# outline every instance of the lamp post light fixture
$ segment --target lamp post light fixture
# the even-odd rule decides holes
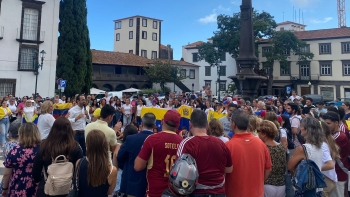
[[[39,51],[35,50],[33,56],[33,60],[34,74],[36,75],[35,88],[34,99],[36,99],[37,95],[37,84],[39,72],[39,67],[42,70],[44,58],[45,58],[46,53],[43,49],[40,53],[40,63],[38,62],[36,62],[36,60],[38,52]]]
[[[310,81],[308,83],[309,89],[310,95],[311,93],[311,87],[312,85]]]

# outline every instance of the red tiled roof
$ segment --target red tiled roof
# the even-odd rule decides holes
[[[324,29],[319,30],[303,31],[294,32],[297,37],[302,40],[309,40],[326,39],[337,38],[346,37],[350,37],[350,29],[349,27],[346,27],[342,28]]]
[[[278,23],[277,25],[281,25],[290,24],[294,24],[303,26],[307,26],[302,24],[289,21],[285,21],[285,22]]]
[[[146,58],[132,54],[128,53],[116,52],[105,51],[97,50],[92,49],[94,50],[91,50],[92,54],[92,63],[95,64],[115,65],[134,66],[148,66],[148,64],[150,60]]]
[[[163,49],[167,49],[168,47],[162,44],[160,44],[160,48]]]
[[[201,41],[196,41],[198,42],[191,43],[185,46],[186,49],[191,49],[195,48],[199,45],[203,44],[205,42]]]
[[[92,63],[94,64],[113,65],[134,66],[147,66],[152,63],[153,63],[158,60],[151,60],[134,54],[118,52],[104,51],[91,49],[92,55]],[[185,66],[189,66],[198,67],[197,65],[183,61],[175,60],[170,60],[170,61],[171,65]],[[162,62],[167,63],[169,60],[165,59],[157,59]]]

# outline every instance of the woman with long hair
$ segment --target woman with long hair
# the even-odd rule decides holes
[[[220,120],[216,119],[212,119],[209,123],[208,133],[211,133],[209,134],[218,138],[224,142],[225,143],[230,140],[228,138],[224,136],[223,126]]]
[[[275,112],[267,112],[265,118],[265,120],[268,120],[274,123],[278,130],[278,135],[277,133],[275,141],[282,144],[284,147],[286,151],[288,146],[287,139],[287,133],[281,127],[279,122],[278,121],[277,116]]]
[[[279,105],[281,106],[278,106],[277,113],[277,115],[283,115],[285,113],[285,109],[284,109],[283,105]]]
[[[263,120],[255,115],[249,115],[249,125],[247,131],[252,133],[253,136],[258,137],[257,131],[259,130],[260,124],[262,121]]]
[[[6,141],[6,135],[8,131],[10,124],[10,119],[12,114],[11,110],[7,107],[7,102],[6,100],[2,100],[0,110],[0,142],[0,146],[3,147]]]
[[[103,108],[103,105],[104,107],[107,103],[106,104],[106,99],[104,98],[103,97],[100,101],[100,103],[99,107],[102,108]]]
[[[268,120],[263,120],[259,126],[258,135],[261,140],[265,143],[270,153],[272,164],[272,170],[270,175],[266,181],[265,179],[264,186],[264,197],[280,197],[285,196],[285,185],[284,178],[286,162],[285,149],[283,144],[279,143],[274,140],[278,134],[278,127],[276,127],[276,124]]]
[[[109,195],[112,195],[116,184],[117,169],[111,164],[110,159],[110,155],[108,154],[108,150],[109,144],[103,132],[99,130],[93,130],[89,132],[86,138],[86,145],[87,149],[86,154],[86,158],[81,159],[80,169],[78,173],[79,185],[79,197],[93,196],[106,197]],[[76,161],[76,166],[80,165],[79,164],[80,160]]]
[[[200,98],[196,98],[198,99],[195,99],[195,108],[199,110],[202,110],[203,108],[202,100]]]
[[[334,137],[332,135],[328,125],[324,122],[321,122],[324,135],[324,141],[328,146],[328,150],[326,149],[322,151],[328,151],[329,149],[329,152],[334,164],[337,159],[340,159],[339,148],[335,141]],[[337,174],[336,173],[335,168],[327,171],[322,171],[323,175],[324,175],[325,179],[324,179],[327,185],[327,187],[323,189],[323,196],[326,197],[330,197],[332,192],[335,188],[336,186],[336,182],[338,182]],[[323,161],[323,165],[325,162],[327,161]]]
[[[38,119],[38,124],[37,124],[39,131],[40,131],[42,140],[47,138],[52,127],[55,121],[55,119],[52,114],[53,110],[54,110],[53,105],[54,104],[50,101],[44,101],[44,102],[41,107],[41,114]]]
[[[290,171],[294,172],[297,168],[298,164],[301,160],[305,160],[306,158],[304,151],[303,146],[306,148],[306,152],[307,156],[310,160],[314,161],[318,167],[320,171],[326,171],[334,169],[334,164],[331,157],[329,151],[328,154],[321,149],[325,148],[323,145],[325,139],[320,122],[317,119],[310,117],[301,120],[300,125],[301,135],[305,138],[306,144],[297,147],[295,153],[290,159],[287,166]],[[316,188],[318,189],[308,191],[308,194],[312,194],[313,196],[322,197],[322,188]],[[296,191],[296,196],[304,196],[304,192]]]
[[[18,112],[17,109],[17,105],[16,101],[14,97],[12,97],[9,101],[8,107],[11,111],[12,114],[10,118],[10,123],[11,123],[18,118],[16,118]]]
[[[7,156],[4,162],[5,170],[3,178],[4,182],[2,190],[2,196],[15,197],[20,197],[24,196],[31,197],[35,197],[37,190],[37,186],[34,181],[33,176],[33,165],[35,156],[39,150],[39,146],[41,141],[40,133],[35,124],[31,123],[23,123],[18,132],[19,137],[18,140],[18,145],[14,146],[10,151]]]
[[[81,148],[78,143],[74,139],[74,132],[68,119],[63,117],[58,117],[54,123],[46,139],[42,141],[40,149],[35,158],[33,169],[33,175],[35,182],[39,185],[37,193],[37,197],[49,196],[44,193],[44,189],[45,181],[42,176],[43,168],[45,169],[46,176],[48,176],[47,171],[48,166],[52,164],[52,160],[58,156],[63,155],[74,165],[77,160],[83,157],[83,152]],[[61,196],[64,197],[68,194]]]
[[[125,104],[122,105],[123,121],[124,126],[129,125],[131,123],[132,107],[130,103],[130,101],[131,100],[127,99],[125,100]]]
[[[23,110],[25,106],[25,104],[27,100],[27,96],[23,96],[25,97],[22,97],[22,102],[17,105],[17,110],[18,114],[17,115],[17,119],[18,119],[22,120],[22,116]]]

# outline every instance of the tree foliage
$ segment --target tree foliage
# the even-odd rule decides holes
[[[149,78],[151,82],[160,84],[161,88],[164,89],[166,84],[167,83],[178,82],[188,77],[184,76],[181,76],[180,73],[181,68],[180,67],[171,65],[171,63],[167,61],[162,61],[158,60],[149,66],[144,68],[145,71]]]
[[[298,39],[294,33],[290,31],[279,31],[274,33],[273,37],[268,41],[271,46],[270,50],[265,54],[267,61],[268,73],[268,94],[272,94],[273,74],[275,62],[279,62],[282,69],[289,69],[288,61],[291,55],[297,56],[298,58],[297,64],[300,64],[311,61],[315,55],[304,48],[307,47],[307,43]]]
[[[65,90],[66,94],[70,96],[79,93],[89,93],[89,91],[92,86],[92,80],[91,76],[92,68],[92,63],[89,34],[87,24],[87,15],[86,0],[60,0],[59,28],[58,49],[58,55],[56,76],[67,80],[67,86]]]

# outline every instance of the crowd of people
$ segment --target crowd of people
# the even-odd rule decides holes
[[[207,197],[211,196],[224,197],[248,196],[253,197],[316,196],[337,197],[348,196],[348,177],[350,145],[350,135],[347,121],[350,116],[350,103],[344,102],[341,107],[324,107],[323,103],[313,104],[312,98],[300,98],[294,90],[291,98],[273,98],[249,101],[228,95],[220,102],[212,99],[210,88],[205,88],[199,93],[181,94],[169,93],[162,99],[158,93],[150,94],[146,99],[142,93],[137,96],[123,95],[122,98],[112,97],[106,92],[105,97],[99,100],[90,95],[77,94],[73,99],[57,96],[43,99],[39,96],[32,98],[25,97],[16,100],[12,95],[6,96],[2,101],[0,112],[1,138],[0,143],[3,148],[5,172],[1,185],[2,196],[66,196],[75,189],[80,197],[95,196],[116,196],[155,197],[178,196]],[[300,175],[304,160],[313,163],[313,173],[323,173],[318,177],[316,186],[310,188],[298,187],[305,177]],[[188,176],[191,169],[172,168],[184,155],[193,159],[197,176]],[[158,131],[155,114],[149,112],[141,116],[141,112],[144,107],[167,109],[161,123],[162,130]],[[190,118],[190,127],[180,127],[181,119],[180,113],[176,109],[184,105],[193,108]],[[55,119],[53,116],[54,104],[71,103],[68,113]],[[208,117],[210,110],[223,115],[220,119]],[[187,171],[187,175],[180,174]],[[33,121],[36,116],[37,122]]]

